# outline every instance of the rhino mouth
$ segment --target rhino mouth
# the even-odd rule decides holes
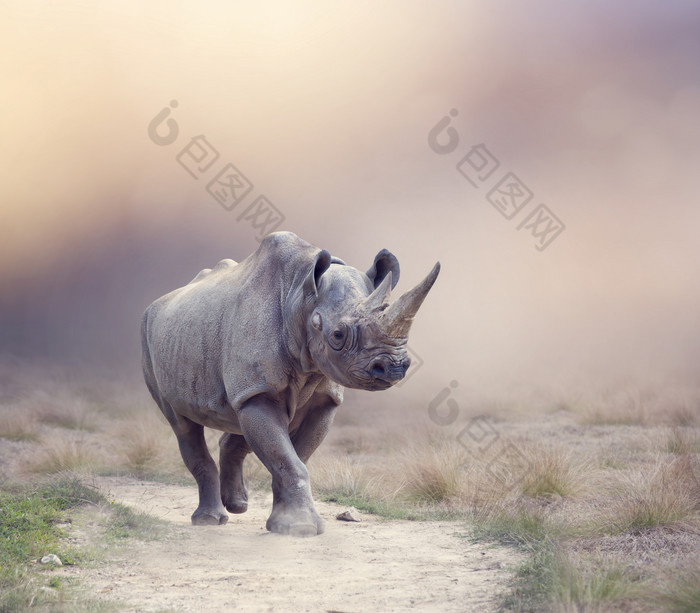
[[[370,387],[366,389],[368,389],[371,391],[381,391],[390,388],[396,383],[380,379],[373,379],[370,383]]]

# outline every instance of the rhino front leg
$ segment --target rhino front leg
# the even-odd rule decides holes
[[[291,441],[288,430],[289,425],[285,408],[276,406],[263,400],[254,399],[243,406],[238,415],[238,420],[247,443],[260,459],[272,475],[273,508],[266,524],[267,529],[272,532],[297,536],[311,536],[324,532],[324,521],[317,513],[313,505],[308,472],[304,464],[299,458]]]
[[[326,436],[333,422],[337,406],[335,402],[328,400],[327,402],[310,411],[305,418],[296,432],[292,435],[292,442],[299,458],[305,463],[315,451]]]
[[[220,449],[220,476],[221,498],[224,505],[230,513],[243,513],[247,511],[248,503],[247,492],[243,477],[243,461],[251,450],[242,435],[226,433],[221,436],[219,443]]]
[[[219,480],[216,465],[207,448],[204,436],[203,427],[186,418],[179,416],[171,420],[171,425],[177,437],[180,451],[185,464],[196,480],[199,492],[199,505],[191,517],[192,525],[219,525],[224,524],[229,520],[221,501]]]

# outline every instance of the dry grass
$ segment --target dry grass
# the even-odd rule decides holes
[[[520,488],[523,495],[531,497],[570,497],[578,495],[585,491],[592,473],[591,463],[586,460],[575,459],[571,452],[559,446],[546,447],[531,445],[526,448],[529,469],[524,475]]]
[[[128,473],[141,478],[145,478],[158,473],[163,467],[161,438],[157,432],[141,429],[122,434],[122,437],[125,460],[122,466]]]
[[[668,423],[671,425],[683,428],[700,426],[700,403],[689,404],[689,403],[676,406],[670,408],[668,415]]]
[[[658,426],[664,425],[683,428],[700,426],[700,397],[697,389],[677,389],[671,386],[652,387],[648,386],[643,388],[624,388],[620,390],[612,390],[589,399],[578,404],[576,409],[579,415],[579,423],[586,425],[635,425]]]
[[[245,460],[243,469],[246,488],[269,490],[271,486],[271,476],[260,460],[253,454],[249,454]]]
[[[511,545],[528,552],[529,560],[520,568],[504,608],[522,611],[698,611],[700,566],[694,561],[700,548],[700,407],[698,390],[650,389],[574,390],[564,395],[576,400],[553,406],[551,394],[460,402],[462,421],[442,428],[430,423],[425,406],[363,410],[357,406],[343,408],[328,438],[308,464],[315,496],[338,501],[390,517],[459,519],[470,527],[474,537]],[[174,435],[141,385],[129,388],[112,382],[69,386],[57,378],[28,377],[26,384],[13,375],[0,393],[0,438],[16,441],[0,445],[0,453],[14,453],[12,464],[33,475],[66,471],[127,473],[145,479],[185,479],[195,487],[180,458]],[[270,475],[253,454],[245,462],[245,479],[250,488],[270,488]],[[207,442],[214,457],[218,458],[218,433],[207,431]]]
[[[98,412],[96,406],[85,399],[76,395],[69,389],[47,391],[37,388],[14,405],[17,411],[33,415],[40,423],[72,430],[95,431],[98,420]]]
[[[607,401],[600,401],[586,406],[581,412],[579,423],[586,425],[618,426],[623,425],[644,425],[649,422],[652,409],[650,405],[650,399],[642,394],[630,392],[624,398]]]
[[[343,434],[334,436],[334,443],[337,449],[349,455],[360,455],[364,453],[370,452],[377,447],[376,442],[372,440],[371,435],[365,428],[354,425],[348,425],[342,429]]]
[[[694,427],[683,427],[677,426],[670,429],[663,448],[664,451],[678,455],[688,455],[700,453],[700,428]]]
[[[24,471],[35,474],[54,474],[63,472],[74,473],[97,473],[103,465],[105,460],[94,446],[83,438],[77,439],[53,435],[39,441],[40,447],[35,454],[27,458],[24,467]]]
[[[402,493],[408,500],[420,503],[438,503],[457,498],[463,490],[465,483],[465,463],[468,457],[464,449],[451,441],[440,441],[435,439],[423,445],[414,444],[408,449],[402,451],[399,455],[399,462],[403,469]]]
[[[633,580],[626,575],[624,567],[617,562],[594,557],[584,557],[564,552],[554,556],[553,599],[557,611],[564,613],[578,613],[584,611],[609,611],[614,609],[614,605],[634,595],[637,588]]]
[[[175,440],[169,425],[156,413],[157,409],[153,408],[139,412],[128,412],[124,414],[115,428],[112,442],[114,461],[110,472],[129,474],[141,478],[159,479],[173,473],[173,468],[182,466]]]
[[[14,441],[36,441],[40,439],[38,418],[32,411],[22,411],[10,406],[5,406],[0,409],[0,438],[3,438]]]
[[[314,491],[323,496],[333,496],[347,498],[363,498],[376,493],[369,485],[373,483],[373,479],[368,468],[356,459],[345,457],[336,458],[332,457],[327,458],[312,458],[309,464],[312,475],[312,484]]]
[[[653,599],[660,610],[676,613],[697,613],[700,609],[700,560],[695,556],[681,568],[665,577],[665,581],[658,590]]]
[[[476,504],[472,505],[469,517],[474,523],[476,537],[504,544],[530,549],[546,542],[560,532],[561,528],[548,510],[528,499],[492,495],[481,500]]]
[[[629,533],[636,534],[644,530],[661,526],[687,525],[700,526],[698,511],[700,507],[700,500],[697,489],[697,480],[692,463],[687,459],[669,461],[661,460],[650,470],[625,476],[620,482],[614,486],[616,490],[606,514],[608,530],[614,533]]]
[[[98,417],[93,407],[86,402],[79,399],[72,402],[67,402],[64,404],[55,404],[45,408],[38,413],[39,419],[42,423],[67,429],[94,432],[96,429]]]
[[[666,423],[671,426],[684,428],[700,426],[700,395],[697,389],[692,388],[690,389],[681,389],[675,392],[674,396],[664,403],[664,411],[666,414]]]

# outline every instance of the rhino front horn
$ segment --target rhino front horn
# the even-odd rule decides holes
[[[382,326],[386,334],[393,338],[407,338],[414,317],[434,283],[440,271],[440,264],[438,261],[424,280],[411,290],[405,293],[385,310],[381,318]]]

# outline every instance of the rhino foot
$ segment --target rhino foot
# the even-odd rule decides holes
[[[223,497],[223,502],[226,509],[231,513],[238,514],[245,513],[248,508],[248,504],[247,499],[243,499],[239,498],[228,500]]]
[[[221,487],[221,499],[223,504],[228,511],[235,514],[240,514],[246,512],[248,507],[248,501],[247,492],[241,476],[238,480],[230,479],[225,479],[222,470]]]
[[[304,523],[296,523],[289,526],[289,535],[296,537],[308,537],[315,536],[322,533],[324,531],[324,527],[322,526],[319,533],[319,529],[316,524]]]
[[[272,513],[268,519],[266,525],[268,531],[275,533],[300,537],[304,537],[315,536],[323,533],[325,529],[325,522],[314,510],[305,509],[287,510],[281,511],[274,509]]]
[[[227,523],[228,519],[228,515],[222,510],[216,510],[198,508],[193,514],[191,518],[192,525],[198,526],[211,525],[223,525]]]

